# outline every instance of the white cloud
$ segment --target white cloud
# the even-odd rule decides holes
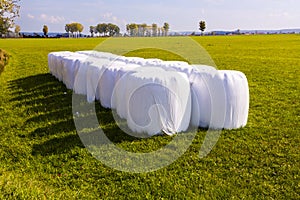
[[[111,23],[113,23],[117,25],[122,29],[126,26],[127,23],[125,19],[121,19],[116,16],[113,15],[113,13],[104,13],[102,16],[102,17],[104,20],[105,21]]]
[[[97,22],[96,21],[95,18],[88,18],[86,21],[87,22],[92,24]]]
[[[224,0],[205,0],[207,3],[215,5],[221,5],[225,3]]]
[[[101,16],[106,19],[110,19],[112,17],[112,13],[106,13]]]
[[[290,13],[286,12],[273,12],[269,14],[269,17],[282,18],[292,18],[292,14],[291,16]]]
[[[46,23],[57,24],[65,22],[65,18],[64,17],[56,16],[49,16],[45,14],[41,14],[40,16],[40,20]]]
[[[35,17],[33,15],[29,14],[27,14],[27,17],[30,19],[34,19]]]

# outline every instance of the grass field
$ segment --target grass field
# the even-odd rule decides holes
[[[139,199],[276,199],[299,199],[300,183],[300,138],[299,134],[300,108],[299,99],[300,35],[272,35],[264,36],[195,37],[193,39],[204,47],[209,53],[219,69],[231,69],[245,72],[249,82],[251,99],[248,125],[244,129],[223,131],[217,144],[211,153],[203,159],[197,157],[206,131],[199,131],[191,146],[183,156],[171,165],[156,172],[138,174],[134,174],[117,171],[107,167],[90,155],[81,142],[76,132],[72,116],[72,91],[67,90],[63,84],[59,82],[48,73],[47,54],[52,51],[68,50],[72,51],[94,49],[104,39],[46,39],[0,40],[0,48],[6,50],[10,55],[10,61],[0,78],[0,199],[93,199],[97,198],[126,199],[130,198]],[[110,110],[98,107],[101,123],[113,142],[126,149],[141,152],[154,150],[168,143],[172,139],[165,136],[139,140],[123,135],[114,122]],[[163,59],[173,59],[178,57],[169,54],[141,51],[131,52],[131,55],[150,57],[159,56]],[[144,38],[140,39],[153,43],[156,39]]]

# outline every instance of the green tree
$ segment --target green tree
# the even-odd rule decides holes
[[[65,26],[65,30],[69,35],[70,38],[71,26],[70,24],[66,24]]]
[[[7,34],[10,28],[13,28],[14,24],[14,20],[18,17],[19,17],[19,11],[20,7],[18,4],[20,0],[0,0],[0,36],[1,38],[2,34]]]
[[[74,37],[74,33],[75,33],[75,37],[78,37],[76,36],[81,35],[81,31],[82,32],[84,28],[82,24],[78,23],[73,23],[69,24],[66,24],[65,27],[66,32],[69,33],[69,38],[70,36],[70,32],[71,34],[71,36]]]
[[[205,29],[206,29],[206,25],[205,21],[200,21],[199,24],[199,30],[202,32],[202,36]]]
[[[117,25],[109,23],[107,27],[108,28],[109,36],[111,36],[111,37],[119,34],[120,33],[120,29]]]
[[[96,29],[95,26],[90,26],[90,28],[89,32],[91,33],[91,37],[94,37],[95,29]]]
[[[130,36],[137,36],[138,34],[138,25],[134,23],[130,23],[132,24],[128,24],[126,27],[128,28],[126,28],[129,33]]]
[[[97,37],[99,32],[98,31],[96,25],[94,28],[94,33],[96,36]]]
[[[76,29],[77,33],[79,33],[80,38],[81,36],[81,34],[84,29],[84,26],[83,25],[79,23],[74,23],[76,24]]]
[[[152,26],[152,36],[156,37],[158,33],[158,28],[157,24],[153,23]]]
[[[77,32],[77,27],[76,23],[71,23],[70,25],[69,23],[70,29],[70,30],[72,37],[76,37],[76,34],[73,34]]]
[[[144,23],[140,25],[140,36],[144,37],[146,32],[147,26],[148,25]]]
[[[159,30],[159,36],[165,36],[165,31],[164,27],[160,27]]]
[[[18,36],[21,30],[21,27],[18,25],[16,25],[15,28],[14,32],[15,32]]]
[[[96,28],[97,31],[101,34],[103,35],[101,36],[106,36],[109,31],[108,26],[108,24],[104,23],[100,23],[102,24],[98,24]]]
[[[161,29],[163,28],[159,27],[158,28],[158,36],[161,36]]]
[[[130,28],[128,23],[126,26],[126,30],[130,36]]]
[[[164,23],[163,29],[164,31],[164,36],[167,36],[169,31],[170,27],[168,23]]]
[[[44,25],[42,30],[45,37],[47,37],[48,33],[48,26],[46,25]]]

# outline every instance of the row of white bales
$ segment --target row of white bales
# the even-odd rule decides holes
[[[98,99],[103,107],[114,109],[120,117],[126,120],[129,128],[136,133],[146,133],[150,136],[163,133],[171,135],[180,132],[186,131],[190,126],[217,129],[234,129],[246,126],[248,117],[249,105],[249,91],[247,78],[241,71],[217,70],[213,67],[202,65],[189,65],[188,63],[180,61],[165,61],[158,59],[146,59],[135,57],[130,57],[120,56],[105,52],[91,51],[82,51],[74,52],[64,51],[62,52],[53,52],[48,55],[48,62],[50,73],[65,84],[68,89],[72,89],[77,94],[86,95],[88,103]]]

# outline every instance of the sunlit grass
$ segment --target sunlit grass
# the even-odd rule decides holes
[[[244,72],[248,78],[251,98],[248,126],[240,130],[223,131],[221,137],[212,152],[204,160],[198,157],[205,132],[200,130],[188,151],[172,165],[158,171],[145,174],[133,174],[116,171],[106,166],[92,157],[82,144],[75,130],[72,114],[72,91],[67,90],[63,84],[59,82],[48,73],[47,54],[52,51],[68,50],[72,51],[94,49],[103,39],[49,39],[0,40],[0,47],[8,52],[11,58],[0,78],[0,199],[62,198],[67,199],[79,198],[84,199],[106,198],[123,199],[133,198],[148,199],[192,199],[264,198],[271,199],[299,199],[300,183],[299,126],[300,112],[299,99],[300,35],[275,35],[271,36],[196,37],[192,37],[208,51],[219,69],[232,69]],[[145,152],[159,148],[169,142],[171,138],[163,136],[137,140],[121,132],[114,122],[110,110],[101,108],[97,103],[96,107],[100,122],[112,141],[125,149]],[[130,52],[130,56],[157,57],[167,60],[180,59],[180,57],[163,52],[158,53],[152,49]],[[144,38],[151,43],[152,38]]]

